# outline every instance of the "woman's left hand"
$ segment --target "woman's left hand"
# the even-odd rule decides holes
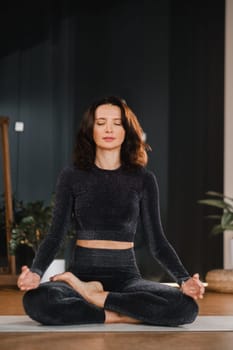
[[[196,300],[198,299],[202,299],[205,292],[205,288],[202,282],[200,281],[198,272],[191,277],[191,278],[184,282],[183,283],[181,287],[181,291],[185,294],[191,297]]]

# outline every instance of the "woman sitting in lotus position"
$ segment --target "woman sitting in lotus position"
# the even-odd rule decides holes
[[[123,100],[116,97],[109,97],[93,103],[89,108],[83,118],[77,137],[74,155],[74,164],[62,170],[57,181],[55,206],[50,230],[41,244],[31,267],[24,266],[18,280],[18,287],[26,292],[23,300],[25,311],[31,318],[43,324],[56,325],[103,323],[140,323],[173,326],[194,322],[199,310],[195,299],[203,297],[204,289],[197,273],[192,278],[182,264],[176,253],[165,237],[162,227],[160,217],[158,185],[154,173],[146,168],[148,147],[143,140],[143,132],[135,115]],[[160,262],[181,288],[170,287],[156,282],[143,279],[136,264],[134,250],[134,238],[139,218],[142,222],[146,241],[154,258]],[[54,258],[64,240],[72,214],[75,220],[77,239],[71,264],[67,272],[53,276],[50,282],[40,284],[41,277]]]

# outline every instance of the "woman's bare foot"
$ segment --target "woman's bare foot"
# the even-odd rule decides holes
[[[115,312],[107,310],[105,310],[105,322],[106,324],[117,323],[125,323],[134,324],[138,324],[142,323],[141,321],[125,315]]]
[[[99,281],[95,281],[85,282],[82,281],[70,272],[66,272],[61,274],[56,275],[50,278],[51,281],[62,281],[68,284],[81,295],[89,302],[99,307],[103,308],[107,296],[109,292],[104,291],[103,286]],[[138,324],[142,322],[133,318],[113,311],[105,310],[105,324],[112,323],[121,323]]]
[[[93,304],[99,307],[103,308],[105,301],[106,298],[109,292],[105,292],[101,283],[101,282],[96,281],[84,282],[80,280],[80,279],[70,272],[64,272],[64,273],[56,275],[50,278],[51,281],[63,281],[70,285],[75,290],[81,295],[85,298],[84,299]]]

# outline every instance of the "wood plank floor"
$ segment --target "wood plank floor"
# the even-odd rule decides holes
[[[71,350],[75,349],[96,350],[142,350],[167,350],[178,350],[182,349],[187,350],[233,350],[233,332],[195,332],[191,333],[175,332],[156,332],[154,333],[85,333],[0,333],[0,350],[7,350],[15,349],[20,350],[42,350],[54,348],[57,350]],[[200,311],[200,315],[233,315],[233,294],[223,294],[207,292],[204,299],[199,301]],[[14,288],[8,288],[0,287],[0,315],[23,315],[24,313],[21,302],[23,293]]]

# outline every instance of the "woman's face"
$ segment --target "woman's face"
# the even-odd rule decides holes
[[[119,107],[114,105],[109,104],[105,104],[97,107],[95,114],[95,118],[93,130],[93,138],[96,145],[96,148],[108,150],[118,149],[120,150],[122,144],[125,138],[125,130],[123,127],[121,117],[121,111]]]

